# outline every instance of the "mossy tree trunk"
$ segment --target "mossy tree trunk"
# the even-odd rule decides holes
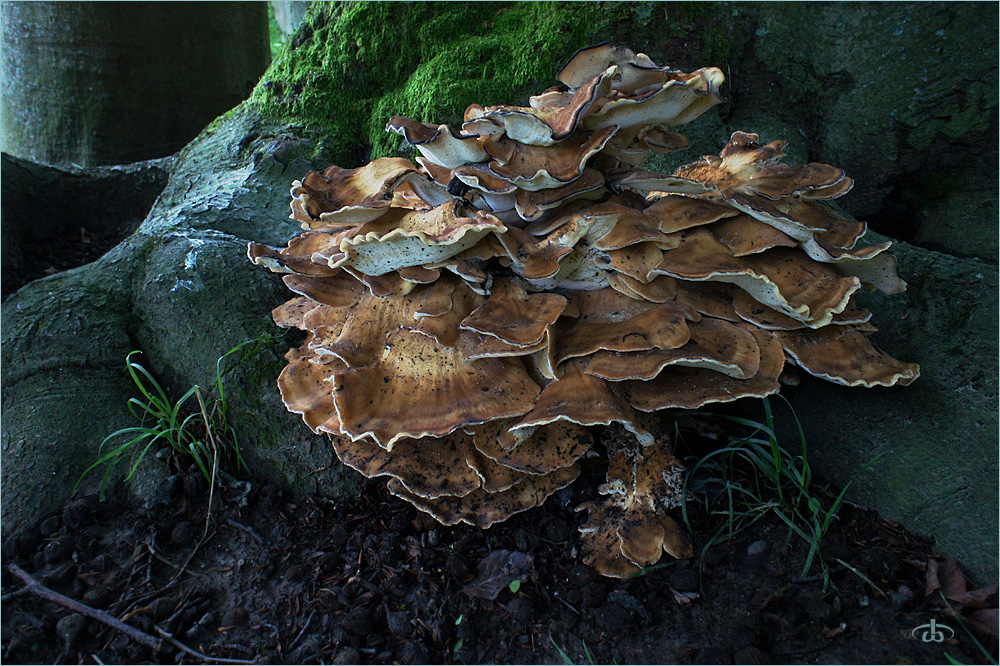
[[[92,166],[134,162],[172,154],[195,137],[213,119],[245,99],[270,61],[267,3],[187,2],[5,2],[2,6],[2,125],[0,149],[13,155],[47,163]]]

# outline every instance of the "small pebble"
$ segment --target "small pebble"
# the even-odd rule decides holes
[[[39,573],[38,577],[42,583],[48,586],[67,584],[72,580],[76,572],[76,566],[71,560],[57,565],[50,565],[42,569]]]
[[[200,472],[193,472],[183,476],[183,492],[186,497],[192,498],[201,493],[201,490],[204,479]]]
[[[104,610],[108,607],[112,600],[113,594],[111,590],[105,585],[99,585],[99,586],[89,590],[83,594],[82,599],[83,603],[94,608]]]
[[[675,590],[679,592],[696,592],[699,588],[699,578],[698,573],[695,569],[686,567],[678,567],[670,574],[669,579],[670,586]]]
[[[78,613],[73,613],[60,619],[56,625],[56,634],[64,641],[66,650],[73,646],[79,635],[87,625],[87,619],[82,615]]]
[[[905,585],[900,585],[896,592],[889,593],[889,597],[894,609],[898,610],[909,602],[914,599],[914,591]]]
[[[244,607],[233,607],[224,613],[222,620],[222,625],[229,627],[244,627],[250,625],[250,612]]]
[[[70,556],[75,548],[75,540],[69,535],[64,535],[48,542],[45,546],[43,553],[46,562],[53,563],[64,560]]]
[[[338,665],[355,664],[361,663],[360,654],[357,649],[350,647],[345,647],[339,650],[333,660],[333,663]]]
[[[187,545],[193,541],[195,534],[195,529],[189,521],[182,520],[175,525],[171,532],[171,540],[174,544],[181,545]]]
[[[452,551],[448,556],[445,565],[446,570],[457,582],[464,582],[468,580],[472,574],[468,561],[466,557],[460,553]]]
[[[768,548],[768,541],[763,539],[753,542],[747,549],[747,555],[753,557],[764,554]]]
[[[413,632],[413,628],[405,612],[395,612],[387,611],[387,625],[390,632],[393,636],[404,638],[409,637]]]
[[[341,621],[341,625],[350,633],[361,636],[367,635],[374,629],[375,621],[374,613],[369,609],[363,606],[358,606],[344,614]]]
[[[556,519],[549,522],[545,529],[546,536],[549,540],[559,542],[567,541],[572,536],[572,532],[568,524],[564,520]]]
[[[100,507],[99,502],[96,496],[90,495],[75,499],[66,504],[62,512],[62,522],[67,525],[78,526],[85,520],[94,514]]]
[[[61,525],[61,521],[59,515],[54,515],[48,517],[40,523],[39,530],[43,537],[50,537],[58,531]]]
[[[425,664],[430,662],[428,653],[422,644],[415,641],[409,641],[404,646],[402,650],[401,659],[404,664]]]

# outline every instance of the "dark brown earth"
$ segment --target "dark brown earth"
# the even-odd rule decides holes
[[[275,663],[949,663],[988,663],[986,656],[934,595],[924,598],[929,568],[942,569],[931,545],[870,511],[844,505],[823,542],[822,556],[830,571],[826,585],[819,565],[800,578],[807,545],[772,514],[737,533],[731,540],[703,549],[725,521],[690,502],[696,559],[666,564],[625,582],[601,577],[581,561],[576,531],[583,519],[572,508],[591,496],[575,488],[596,488],[597,470],[584,470],[588,478],[550,498],[544,506],[486,530],[441,526],[371,482],[360,501],[333,502],[319,497],[292,498],[276,487],[230,480],[216,488],[210,508],[207,482],[195,468],[180,469],[173,455],[142,463],[163,467],[162,481],[141,507],[84,496],[10,541],[3,576],[2,662],[8,663],[199,663],[168,642],[159,654],[112,628],[20,590],[25,586],[5,569],[13,562],[50,589],[111,615],[152,636],[167,632],[186,647],[215,658]],[[946,642],[923,642],[911,634],[932,620],[955,631]]]

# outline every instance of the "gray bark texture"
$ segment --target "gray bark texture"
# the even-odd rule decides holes
[[[996,4],[822,3],[703,4],[689,23],[679,23],[680,3],[555,3],[541,16],[531,3],[339,3],[314,7],[247,103],[219,119],[179,154],[165,190],[137,232],[97,262],[30,284],[5,302],[2,310],[3,526],[13,534],[62,505],[105,434],[130,423],[124,402],[133,392],[123,368],[126,353],[141,348],[143,362],[178,395],[192,385],[212,386],[217,358],[246,339],[265,337],[223,367],[227,400],[255,480],[333,496],[351,495],[358,477],[336,464],[330,445],[284,409],[274,384],[293,336],[277,339],[269,311],[290,297],[280,280],[245,260],[247,240],[281,246],[301,230],[288,219],[288,185],[314,168],[359,166],[377,140],[364,128],[384,126],[380,103],[390,99],[393,112],[444,122],[449,118],[420,116],[432,102],[460,112],[472,68],[446,66],[474,46],[494,55],[472,101],[522,104],[525,99],[491,97],[497,90],[539,92],[549,85],[561,62],[532,63],[532,55],[553,48],[564,60],[580,47],[606,40],[645,52],[664,63],[668,54],[687,54],[695,66],[720,65],[727,71],[729,101],[682,130],[694,143],[680,162],[719,150],[732,130],[759,131],[762,140],[789,139],[792,162],[822,161],[844,167],[858,186],[840,201],[847,211],[906,241],[895,247],[908,292],[892,297],[870,294],[878,344],[901,359],[921,363],[922,377],[908,388],[849,389],[809,378],[784,392],[803,424],[814,471],[841,484],[855,478],[847,497],[934,538],[941,553],[958,558],[982,579],[995,579],[997,556],[997,149]],[[697,60],[710,41],[725,62]],[[787,414],[781,430],[794,448],[798,433]],[[517,85],[502,80],[510,61]],[[881,453],[880,461],[854,478],[864,464]],[[82,492],[94,491],[96,476],[87,478]],[[546,20],[554,30],[535,29]]]
[[[269,63],[267,4],[257,2],[4,2],[0,7],[2,19],[2,127],[0,149],[13,155],[53,164],[88,166],[128,163],[170,155],[180,149],[217,116],[244,100]]]

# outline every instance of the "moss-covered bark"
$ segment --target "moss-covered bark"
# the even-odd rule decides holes
[[[719,64],[726,54],[727,37],[711,20],[715,3],[415,2],[411,3],[347,2],[314,5],[306,22],[265,75],[251,99],[262,115],[305,124],[330,134],[330,148],[337,163],[354,167],[372,158],[401,152],[401,137],[385,133],[385,122],[393,115],[406,115],[428,121],[458,123],[468,104],[527,103],[527,97],[552,85],[561,63],[580,48],[614,38],[650,55],[654,60],[680,66]]]

